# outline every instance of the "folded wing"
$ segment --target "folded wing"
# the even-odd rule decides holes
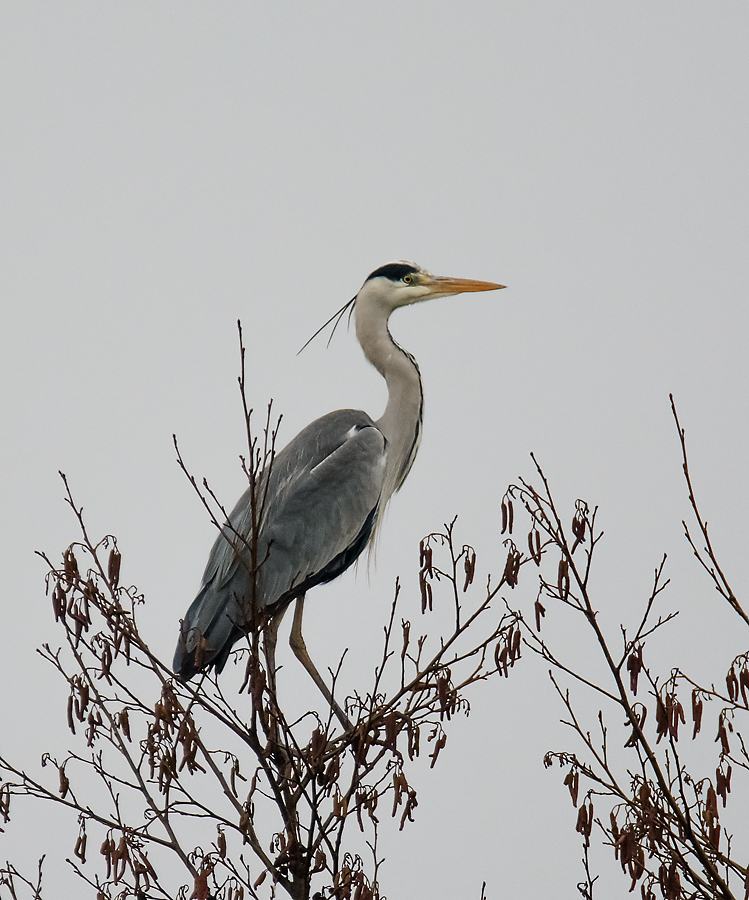
[[[257,609],[279,610],[313,586],[334,579],[353,563],[369,541],[382,491],[386,449],[384,436],[366,413],[355,410],[338,410],[312,422],[275,457],[269,473],[262,473],[261,492],[267,482],[265,507],[257,538]],[[199,591],[182,622],[173,667],[176,674],[186,680],[209,665],[222,670],[234,643],[247,631],[252,621],[252,529],[251,496],[248,488],[230,514],[228,523],[213,545]]]

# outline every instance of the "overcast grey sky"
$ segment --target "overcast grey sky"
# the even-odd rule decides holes
[[[246,326],[251,402],[262,409],[271,396],[283,418],[281,442],[324,411],[353,405],[379,416],[386,392],[349,331],[294,354],[319,325],[356,292],[367,273],[390,259],[409,258],[439,274],[501,281],[506,291],[441,300],[397,313],[392,333],[419,361],[427,394],[421,453],[384,526],[376,572],[349,574],[309,596],[305,633],[314,659],[331,666],[347,644],[366,662],[376,652],[396,573],[414,591],[420,538],[458,513],[461,539],[476,544],[481,572],[502,570],[498,502],[509,481],[532,472],[528,453],[534,450],[568,510],[578,496],[598,505],[605,534],[596,586],[602,613],[615,622],[642,603],[664,550],[673,582],[665,605],[685,610],[664,650],[666,666],[692,664],[719,681],[726,670],[709,666],[726,641],[704,648],[699,614],[730,622],[682,542],[680,521],[688,512],[667,393],[673,390],[688,433],[694,480],[734,590],[747,588],[747,291],[749,115],[749,6],[739,2],[380,2],[376,4],[223,2],[11,3],[0,10],[0,163],[2,168],[0,368],[3,653],[0,662],[3,746],[34,759],[47,747],[67,748],[63,691],[33,651],[55,635],[36,548],[57,555],[77,534],[56,471],[65,470],[94,534],[117,533],[128,577],[147,593],[146,625],[155,650],[170,657],[179,619],[195,593],[214,534],[175,461],[171,435],[176,432],[188,463],[231,505],[242,489],[243,426],[237,394],[236,318]],[[486,879],[489,897],[576,897],[580,850],[566,789],[540,762],[546,749],[572,747],[541,666],[526,660],[513,679],[479,691],[471,718],[457,722],[435,772],[421,772],[417,821],[400,835],[385,822],[383,888],[389,897],[477,897]],[[21,816],[0,839],[0,857],[34,859],[53,845],[60,819]],[[606,851],[596,856],[602,897],[624,897],[628,886]],[[290,660],[282,677],[303,691],[306,675]],[[70,878],[50,854],[50,878]],[[22,828],[33,821],[37,847]]]

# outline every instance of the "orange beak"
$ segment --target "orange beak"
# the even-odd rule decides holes
[[[453,295],[465,292],[474,292],[495,290],[504,288],[506,286],[500,284],[484,281],[437,276],[433,276],[423,284],[429,288],[429,296],[435,297],[440,296]]]

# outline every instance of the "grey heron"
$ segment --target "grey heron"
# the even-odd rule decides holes
[[[414,264],[396,261],[372,271],[355,297],[338,312],[354,309],[356,336],[366,357],[387,382],[388,398],[384,413],[376,422],[364,411],[349,409],[336,410],[312,422],[278,453],[260,479],[266,502],[256,538],[255,576],[249,558],[252,525],[250,488],[242,495],[212,547],[199,592],[182,621],[172,669],[183,681],[210,667],[221,672],[236,641],[254,629],[263,628],[268,679],[275,686],[275,649],[278,626],[289,604],[296,602],[289,644],[343,724],[349,724],[308,655],[301,630],[305,594],[311,587],[331,581],[352,565],[373,538],[390,497],[401,487],[413,464],[422,436],[423,396],[420,372],[414,357],[393,340],[388,325],[389,316],[399,307],[464,292],[496,290],[504,286],[489,282],[435,276]]]

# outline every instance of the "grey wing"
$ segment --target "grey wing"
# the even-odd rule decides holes
[[[276,456],[270,471],[264,513],[257,542],[258,576],[257,608],[279,608],[314,585],[333,579],[351,565],[367,544],[380,501],[385,465],[385,439],[372,420],[362,411],[340,410],[312,422]],[[240,638],[249,620],[252,586],[250,557],[251,529],[250,491],[246,491],[229,516],[230,526],[218,537],[211,552],[201,588],[182,623],[174,664],[175,672],[186,679],[210,664],[221,670],[235,641]]]

